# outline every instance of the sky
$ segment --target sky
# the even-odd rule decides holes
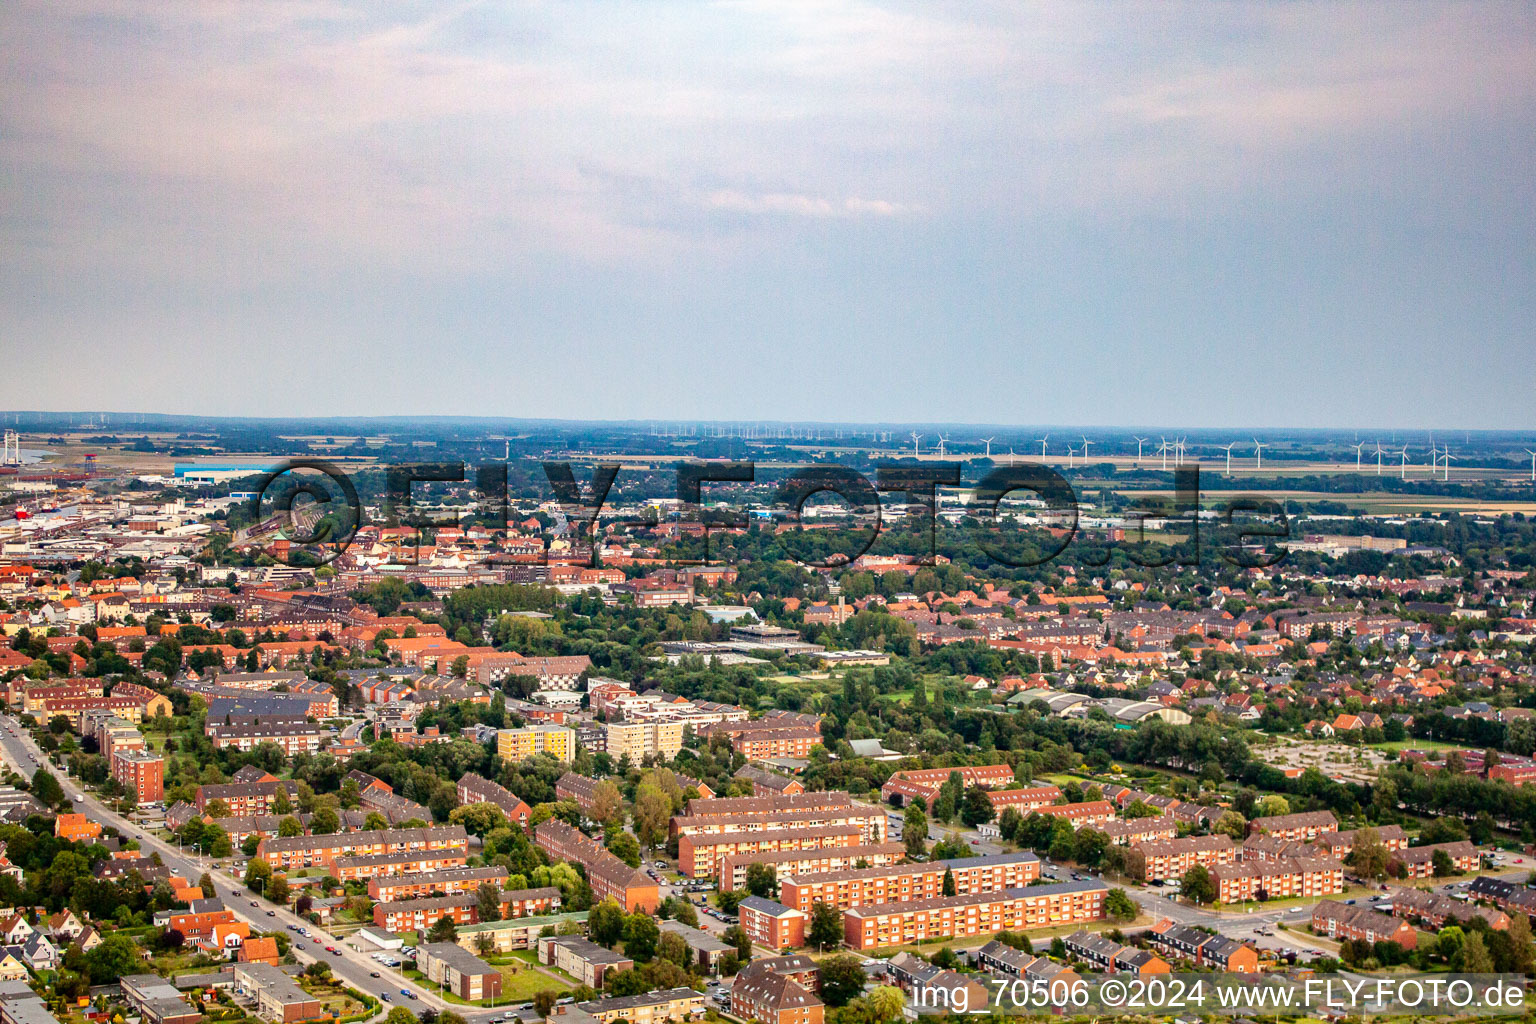
[[[1531,428],[1536,300],[1536,8],[1524,3],[887,3],[784,0],[514,3],[300,0],[9,0],[0,6],[0,407],[276,416],[449,414],[529,417],[1339,427]]]

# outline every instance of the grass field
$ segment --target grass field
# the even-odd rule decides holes
[[[1400,741],[1388,741],[1370,745],[1372,749],[1390,752],[1396,752],[1406,749],[1437,750],[1464,750],[1469,749],[1454,743],[1424,739],[1416,739],[1410,738]]]
[[[519,959],[494,965],[502,975],[502,996],[496,1000],[466,1001],[445,990],[441,993],[446,1002],[461,1005],[486,1006],[515,1004],[531,1000],[540,992],[548,991],[559,997],[566,995],[574,985],[566,983],[524,962]],[[407,969],[404,974],[436,993],[437,987],[426,980],[425,976],[413,969]]]

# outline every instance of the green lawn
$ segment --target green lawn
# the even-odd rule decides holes
[[[559,997],[566,996],[573,986],[565,984],[543,972],[518,962],[495,965],[502,974],[503,982],[501,998],[495,1001],[465,1001],[445,989],[441,994],[445,1001],[455,1004],[481,1006],[504,1005],[530,1001],[540,992],[549,991]],[[406,977],[416,981],[425,988],[436,993],[438,988],[431,983],[417,970],[409,969],[404,972]]]
[[[1395,752],[1406,749],[1439,750],[1465,750],[1469,749],[1454,743],[1424,739],[1417,739],[1410,738],[1400,741],[1387,741],[1369,745],[1372,749]]]

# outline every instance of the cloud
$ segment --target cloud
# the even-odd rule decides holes
[[[817,218],[855,217],[860,216],[892,217],[906,212],[906,206],[886,200],[851,197],[839,200],[801,194],[775,193],[751,195],[731,190],[721,190],[709,194],[704,200],[704,205],[711,209],[757,215],[784,215]]]

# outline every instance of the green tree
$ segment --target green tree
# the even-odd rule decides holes
[[[824,1002],[835,1007],[843,1006],[861,993],[866,980],[860,958],[847,954],[838,954],[821,960],[821,996]]]
[[[776,870],[771,865],[755,863],[748,866],[745,879],[747,890],[751,895],[766,899],[777,899],[778,883]]]
[[[623,908],[610,897],[591,908],[588,917],[588,931],[593,941],[601,945],[611,948],[622,938],[625,924]]]
[[[391,1008],[385,1019],[385,1024],[418,1024],[416,1015],[408,1009],[399,1006]]]
[[[1278,794],[1271,794],[1262,798],[1257,804],[1255,810],[1256,816],[1263,817],[1268,817],[1290,814],[1290,805],[1285,796]]]
[[[617,830],[607,842],[606,846],[609,852],[632,868],[638,868],[641,863],[641,852],[639,843],[635,836],[627,831]]]
[[[266,897],[271,901],[280,905],[284,905],[288,902],[290,887],[285,875],[275,875],[268,884],[266,888]]]
[[[744,963],[750,960],[752,943],[750,938],[741,926],[737,924],[725,929],[721,936],[721,940],[736,947],[736,955],[739,962]]]
[[[270,864],[262,858],[253,858],[248,862],[244,878],[244,883],[248,889],[264,893],[266,886],[270,884],[273,873]]]
[[[279,824],[278,833],[280,837],[295,837],[303,834],[303,826],[300,820],[292,815],[289,815],[282,818]]]
[[[30,793],[47,807],[54,808],[60,807],[65,799],[64,791],[55,776],[42,767],[33,774]]]
[[[1200,865],[1195,865],[1186,872],[1181,881],[1181,895],[1199,904],[1206,904],[1215,900],[1217,893],[1213,882],[1207,869]]]
[[[636,913],[628,916],[624,923],[624,953],[638,963],[649,961],[655,956],[659,940],[659,928],[654,918],[644,913]]]
[[[1482,974],[1493,973],[1495,969],[1492,957],[1480,932],[1473,931],[1466,934],[1465,942],[1461,951],[1462,962],[1459,969],[1461,973],[1474,974]]]
[[[556,991],[545,989],[536,993],[533,998],[533,1007],[540,1020],[547,1019],[553,1011],[557,1001]]]
[[[839,947],[844,936],[842,913],[838,908],[821,901],[817,901],[812,904],[807,940],[808,945],[815,946],[820,950]]]
[[[501,889],[496,883],[487,881],[480,884],[477,888],[477,911],[480,922],[493,922],[501,920]]]
[[[957,886],[953,871],[947,866],[941,882],[941,894],[945,897],[953,896],[957,895]]]
[[[316,835],[327,835],[334,834],[340,829],[340,821],[336,811],[328,806],[320,806],[313,812],[310,824],[311,832]]]
[[[659,958],[673,963],[681,967],[686,968],[690,966],[692,959],[691,949],[681,935],[671,931],[661,933],[657,946],[657,954]]]
[[[431,927],[428,932],[427,941],[436,943],[457,941],[457,930],[453,919],[449,914],[444,914]]]
[[[1432,869],[1435,877],[1448,877],[1459,873],[1452,859],[1444,849],[1436,849],[1432,855]]]
[[[1229,810],[1222,813],[1213,827],[1215,833],[1227,835],[1235,842],[1242,842],[1247,832],[1247,821],[1241,813]]]
[[[923,858],[927,851],[926,840],[929,829],[927,816],[922,801],[915,801],[908,804],[903,814],[903,842],[908,856],[912,858]]]
[[[961,820],[967,825],[973,828],[992,820],[994,813],[992,802],[986,791],[979,786],[974,786],[966,790],[962,801]]]
[[[886,1024],[904,1019],[905,997],[898,987],[887,985],[880,985],[873,990],[865,997],[865,1006],[872,1024]]]
[[[1361,878],[1377,880],[1385,878],[1390,858],[1390,854],[1376,829],[1369,827],[1364,827],[1357,831],[1354,837],[1352,849],[1346,861]]]
[[[1116,888],[1108,892],[1105,901],[1105,911],[1111,920],[1122,923],[1131,921],[1137,916],[1138,907],[1134,900],[1122,889]]]

